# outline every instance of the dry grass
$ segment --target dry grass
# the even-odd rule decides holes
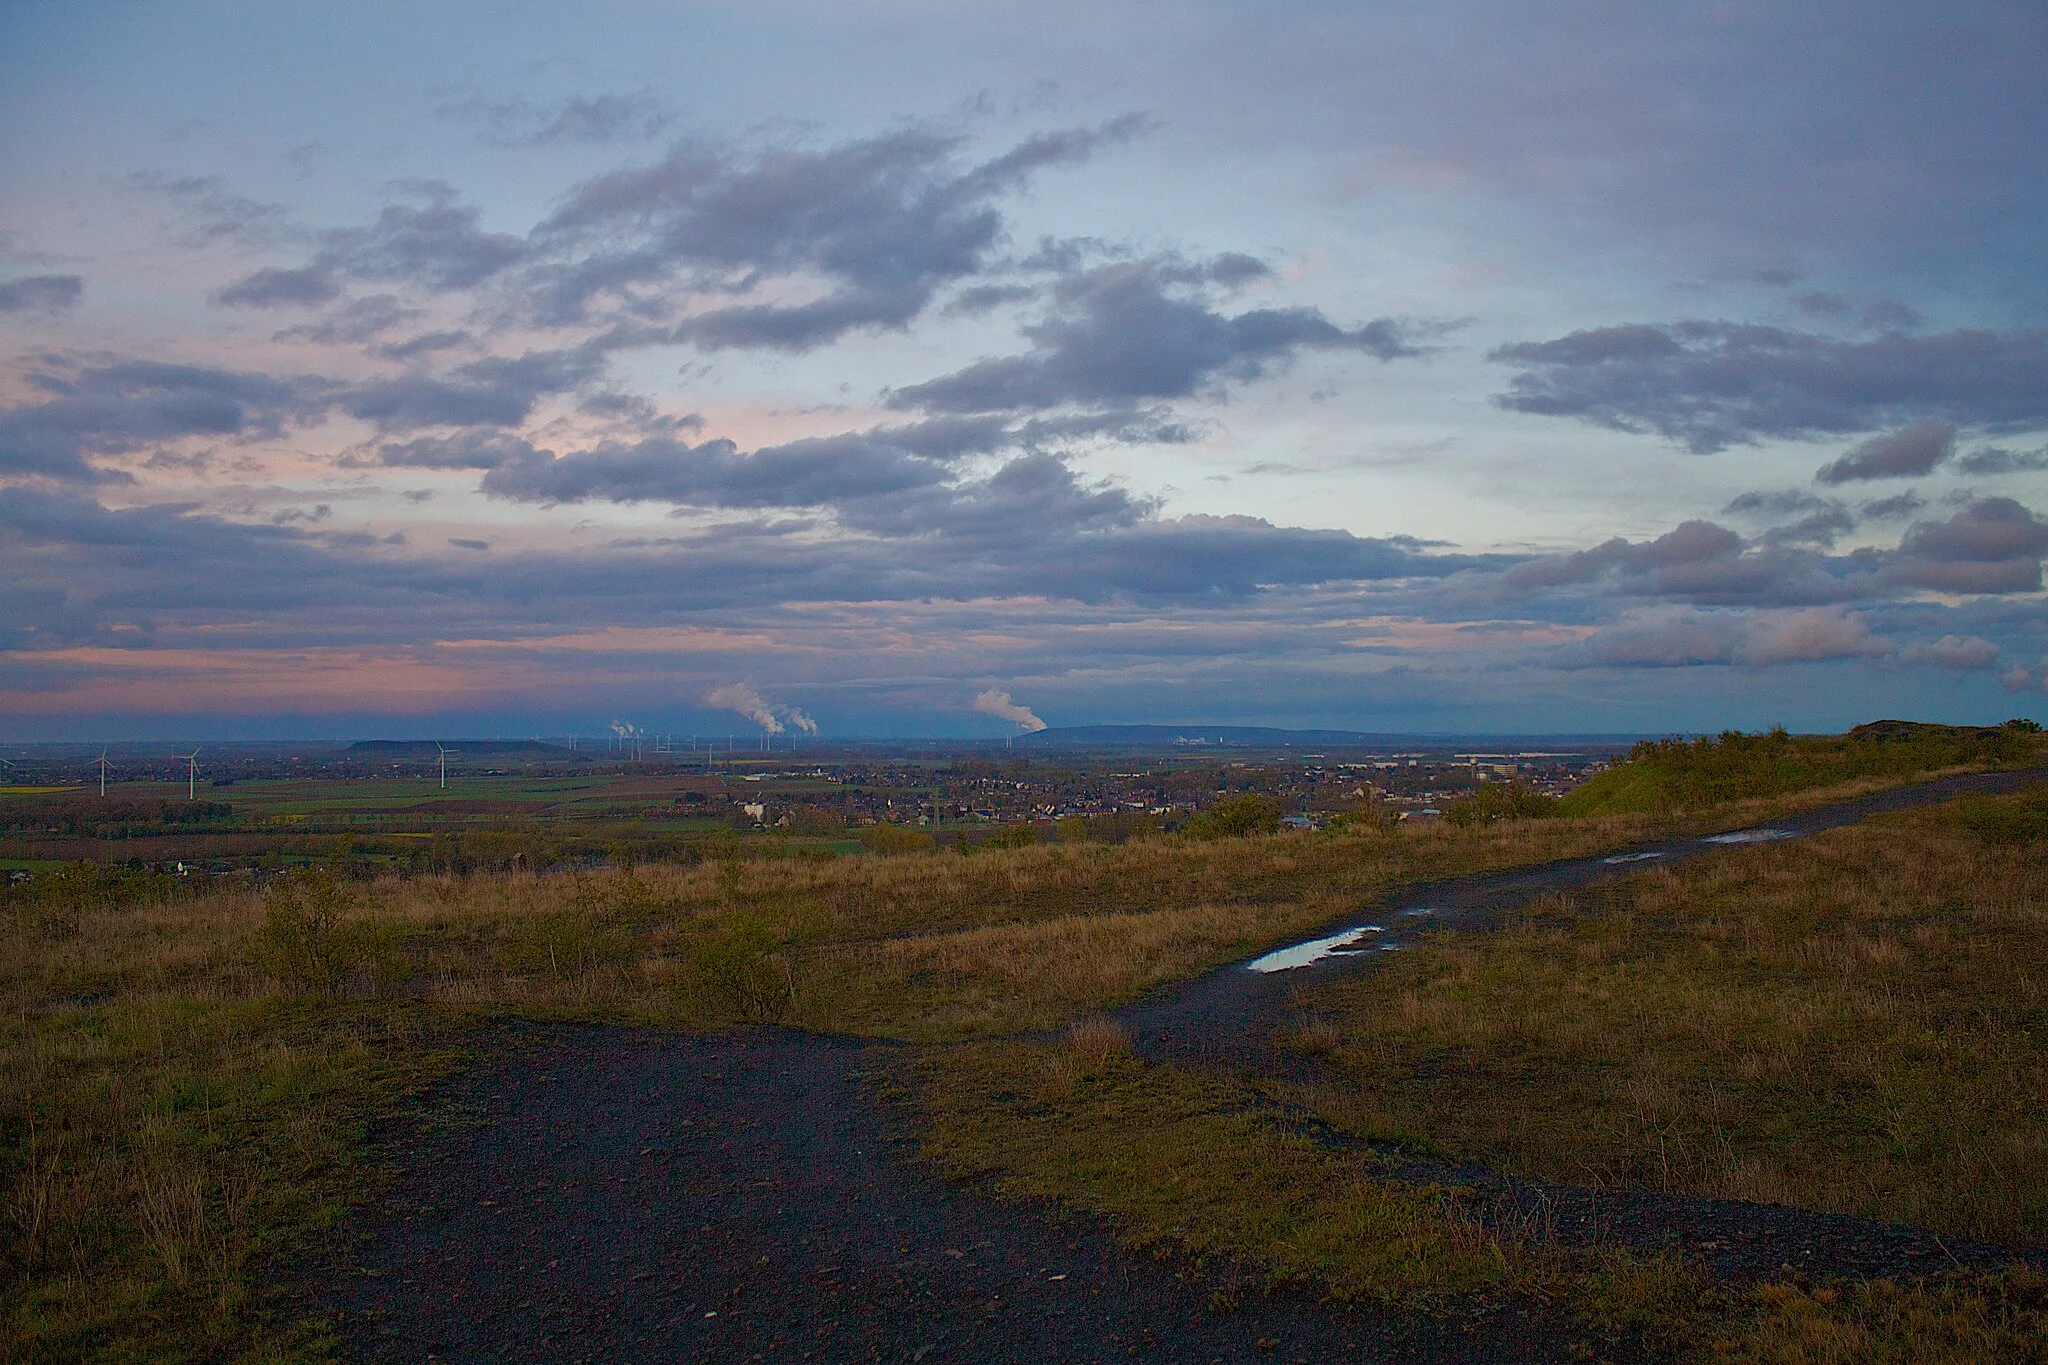
[[[1549,1278],[1553,1268],[1518,1242],[1502,1238],[1466,1214],[1452,1190],[1387,1181],[1377,1158],[1330,1150],[1276,1125],[1248,1092],[1216,1079],[1137,1060],[1114,1024],[1082,1023],[1059,1044],[979,1043],[929,1052],[904,1069],[922,1121],[925,1154],[953,1179],[983,1182],[1007,1197],[1049,1201],[1109,1220],[1127,1246],[1216,1260],[1224,1275],[1266,1288],[1301,1280],[1340,1300],[1420,1305]]]
[[[1509,1169],[1579,1183],[1635,1185],[1896,1219],[1956,1234],[2041,1245],[2048,1233],[2048,869],[2038,844],[1987,843],[1940,810],[1895,817],[1792,844],[1730,852],[1679,869],[1643,875],[1600,897],[1539,907],[1520,925],[1496,934],[1437,934],[1380,971],[1312,994],[1301,1002],[1318,1017],[1296,1043],[1328,1057],[1347,1085],[1313,1097],[1335,1120],[1378,1135],[1414,1138]]]

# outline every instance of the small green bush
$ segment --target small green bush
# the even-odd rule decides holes
[[[403,949],[403,931],[399,926],[349,916],[355,899],[347,883],[329,869],[307,870],[275,882],[267,893],[264,922],[251,947],[256,967],[289,988],[338,995],[356,979],[373,994],[410,977],[410,962]]]
[[[713,936],[698,943],[691,956],[691,979],[710,1002],[746,1023],[775,1023],[785,1017],[796,1002],[796,978],[786,949],[788,942],[767,921],[752,915],[730,915]]]
[[[1484,785],[1472,794],[1454,799],[1442,810],[1442,818],[1448,823],[1459,826],[1486,825],[1499,821],[1549,817],[1556,813],[1557,801],[1518,782]]]
[[[1275,834],[1279,829],[1283,806],[1274,798],[1251,794],[1229,797],[1218,802],[1183,825],[1180,832],[1190,839],[1213,839]]]

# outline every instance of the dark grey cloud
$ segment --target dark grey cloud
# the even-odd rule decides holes
[[[1827,547],[1856,527],[1855,518],[1844,504],[1800,490],[1756,491],[1740,495],[1725,506],[1722,513],[1765,523],[1761,538],[1765,544],[1776,546],[1809,545]]]
[[[237,440],[276,437],[292,422],[319,410],[313,383],[204,367],[126,360],[89,366],[57,365],[31,371],[26,380],[44,399],[0,410],[0,474],[37,476],[75,482],[92,482],[110,477],[90,464],[89,457],[124,454],[192,436]]]
[[[1871,431],[1906,421],[1936,421],[1991,430],[2021,430],[2048,424],[2048,331],[1955,331],[1921,336],[1887,335],[1867,340],[1846,340],[1766,326],[1690,321],[1663,325],[1633,324],[1581,331],[1554,340],[1503,345],[1490,358],[1522,371],[1494,401],[1506,410],[1577,419],[1617,430],[1658,433],[1700,454],[1769,438],[1812,439]]]
[[[64,312],[76,306],[82,297],[84,282],[81,276],[66,273],[26,277],[0,283],[0,314],[34,311],[55,314]]]
[[[2048,447],[2032,451],[2015,451],[1998,447],[1983,447],[1966,454],[1959,459],[1956,467],[1966,473],[1981,476],[1991,476],[2048,469]]]
[[[685,142],[653,165],[608,173],[582,183],[533,234],[548,263],[534,271],[535,306],[547,321],[579,320],[602,295],[640,312],[659,310],[669,289],[744,295],[774,281],[823,281],[827,292],[806,304],[743,303],[702,312],[675,327],[671,337],[705,346],[808,350],[859,328],[903,328],[926,308],[941,287],[980,273],[1004,233],[997,201],[1046,167],[1076,161],[1142,130],[1143,120],[1125,117],[1092,129],[1038,134],[986,162],[960,167],[961,137],[915,128],[820,150],[781,147],[747,154]]]
[[[262,308],[315,305],[328,302],[340,296],[341,286],[332,267],[322,265],[299,268],[266,268],[255,272],[218,291],[213,300],[225,306]]]
[[[1351,330],[1338,326],[1314,308],[1256,309],[1230,315],[1215,309],[1214,292],[1266,273],[1263,264],[1233,254],[1194,264],[1170,255],[1100,266],[1054,282],[1048,315],[1023,329],[1033,348],[1023,355],[984,360],[948,376],[896,390],[888,399],[893,407],[953,412],[1026,411],[1076,404],[1095,406],[1181,398],[1226,381],[1252,381],[1289,361],[1302,350],[1351,350],[1384,361],[1423,354],[1410,325],[1385,317]]]
[[[387,332],[425,316],[423,310],[406,306],[396,295],[385,293],[352,300],[317,321],[282,330],[273,336],[279,341],[308,341],[325,344],[361,344],[370,342]]]
[[[1815,473],[1817,483],[1835,485],[1854,481],[1925,476],[1954,454],[1957,431],[1954,424],[1930,418],[1866,440]]]
[[[448,436],[424,437],[401,443],[385,443],[377,449],[378,462],[389,467],[490,470],[514,461],[534,462],[552,458],[553,452],[540,450],[523,438],[501,432],[467,430]]]
[[[383,431],[399,431],[434,426],[519,426],[542,398],[576,389],[599,378],[604,366],[604,353],[593,345],[554,351],[532,352],[516,357],[488,357],[456,367],[443,375],[418,372],[353,385],[336,394],[337,405],[350,415],[376,424]]]
[[[1944,522],[1919,522],[1909,528],[1886,572],[1894,581],[1945,592],[1968,594],[2027,592],[2042,588],[2042,557],[2048,554],[2048,527],[2028,509],[2009,498],[1996,497],[1973,501]]]
[[[483,231],[479,209],[459,203],[452,188],[436,181],[415,185],[409,202],[388,204],[367,227],[334,229],[318,234],[319,247],[312,259],[300,266],[263,268],[215,293],[215,302],[229,306],[262,308],[315,305],[336,299],[348,281],[400,282],[435,292],[470,289],[498,275],[527,257],[527,243],[516,235]]]
[[[1503,576],[1506,585],[1520,589],[1535,589],[1587,583],[1613,572],[1652,574],[1687,566],[1730,561],[1740,554],[1745,543],[1738,533],[1710,522],[1694,520],[1685,523],[1655,540],[1633,543],[1618,537],[1587,550],[1538,558],[1511,568]]]
[[[1865,503],[1859,508],[1860,515],[1866,518],[1881,520],[1895,520],[1913,516],[1925,508],[1927,502],[1914,491],[1909,490],[1894,496]]]
[[[839,521],[851,529],[894,538],[941,536],[972,545],[975,554],[1049,548],[1079,534],[1129,526],[1152,513],[1156,505],[1109,483],[1086,484],[1058,457],[1041,451],[1014,458],[985,479],[943,484],[935,481],[897,497],[850,499],[840,510]]]
[[[560,457],[543,452],[497,464],[485,475],[481,486],[488,494],[518,501],[568,503],[597,499],[618,502],[661,501],[700,507],[758,508],[833,505],[903,492],[947,479],[946,466],[884,441],[849,435],[800,441],[747,453],[728,440],[710,440],[694,446],[668,437],[606,445]]]

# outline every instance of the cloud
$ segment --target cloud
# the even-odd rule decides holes
[[[335,299],[342,292],[333,269],[325,265],[297,268],[266,268],[255,272],[218,291],[213,297],[216,303],[232,307],[264,308],[317,305]]]
[[[1343,329],[1312,308],[1256,309],[1228,316],[1212,307],[1212,292],[1266,268],[1235,254],[1196,264],[1169,255],[1097,267],[1055,282],[1047,315],[1023,329],[1033,348],[1022,355],[983,360],[953,374],[896,390],[888,398],[892,407],[957,412],[1038,410],[1069,404],[1112,405],[1187,397],[1213,384],[1254,381],[1308,349],[1357,351],[1383,361],[1423,354],[1412,325],[1386,317],[1353,329]]]
[[[1957,467],[1966,473],[1979,476],[1991,476],[2048,469],[2048,448],[2025,452],[2017,452],[1997,447],[1984,447],[1964,455],[1957,463]]]
[[[1973,501],[1944,522],[1917,522],[1904,534],[1894,560],[1886,566],[1886,573],[1896,581],[1946,592],[1972,594],[2038,591],[2042,585],[2041,560],[2048,551],[2048,528],[2026,508],[2011,499],[1999,497]]]
[[[1566,667],[1606,666],[1663,668],[1713,664],[1742,664],[1757,668],[1889,653],[1890,645],[1873,637],[1861,615],[1838,606],[1788,611],[1703,610],[1684,606],[1659,606],[1628,611],[1564,653]]]
[[[408,442],[382,444],[377,451],[379,462],[386,466],[440,469],[472,469],[489,470],[512,461],[534,462],[552,458],[552,452],[539,450],[523,438],[504,433],[471,430],[451,436],[422,437]]]
[[[1908,517],[1924,509],[1926,503],[1916,492],[1910,490],[1893,496],[1864,503],[1859,510],[1865,518],[1889,520]]]
[[[972,710],[1008,721],[1018,726],[1022,732],[1033,733],[1046,729],[1048,725],[1028,707],[1015,703],[1007,690],[991,688],[977,694],[972,703]]]
[[[66,312],[77,305],[82,298],[84,282],[80,275],[54,274],[20,278],[0,284],[0,314],[33,311],[54,314]]]
[[[1815,482],[1833,485],[1852,481],[1923,476],[1950,458],[1954,451],[1957,432],[1954,424],[1930,418],[1866,440],[1836,460],[1818,469]]]
[[[266,308],[315,305],[338,298],[346,281],[363,280],[406,283],[433,292],[472,289],[527,258],[527,243],[515,235],[482,231],[480,210],[458,203],[452,188],[438,181],[415,184],[411,201],[386,205],[368,227],[331,229],[318,235],[319,247],[311,260],[300,266],[263,268],[217,291],[213,301],[231,307]]]
[[[689,506],[762,508],[831,505],[904,492],[948,479],[947,465],[892,443],[885,436],[851,435],[795,441],[746,454],[728,439],[714,439],[694,445],[671,437],[609,443],[557,458],[542,450],[493,464],[481,485],[485,493],[517,501],[579,502],[595,498],[615,502],[662,501]]]
[[[652,165],[605,173],[576,186],[532,237],[545,262],[531,276],[533,307],[545,322],[581,320],[598,298],[608,296],[642,313],[659,307],[667,290],[743,296],[780,282],[822,284],[823,294],[806,302],[736,303],[699,312],[679,322],[667,336],[709,349],[736,347],[808,351],[858,329],[901,329],[925,310],[941,286],[979,274],[1004,231],[996,202],[1046,167],[1078,161],[1144,130],[1144,120],[1130,116],[1095,127],[1034,135],[990,160],[963,168],[956,160],[962,138],[917,127],[827,148],[778,147],[747,154],[686,142]]]
[[[1796,490],[1777,492],[1752,492],[1738,496],[1723,508],[1723,513],[1768,522],[1761,538],[1765,544],[1776,547],[1810,545],[1824,548],[1832,545],[1836,539],[1854,529],[1855,519],[1842,503]]]
[[[1535,559],[1509,569],[1502,578],[1512,588],[1535,589],[1591,582],[1611,572],[1644,574],[1706,563],[1730,561],[1740,554],[1744,545],[1741,535],[1713,523],[1694,519],[1653,540],[1633,544],[1619,537],[1587,550]]]
[[[1996,662],[1999,652],[1997,645],[1978,637],[1948,634],[1933,642],[1911,645],[1898,654],[1900,662],[1911,665],[1926,665],[1961,671],[1980,671],[1988,669]]]
[[[444,116],[483,123],[477,139],[486,145],[507,148],[532,148],[569,143],[595,145],[654,138],[674,126],[675,119],[656,94],[644,91],[627,94],[576,95],[545,104],[525,97],[495,102],[471,100],[437,110]]]
[[[542,398],[576,389],[599,378],[606,362],[603,351],[587,345],[563,350],[530,352],[517,357],[488,357],[453,368],[444,377],[417,371],[389,378],[366,381],[338,391],[334,400],[350,415],[376,424],[383,431],[397,431],[433,426],[519,426]]]
[[[74,482],[94,482],[117,476],[91,466],[88,457],[123,454],[193,436],[241,440],[278,436],[290,422],[318,410],[316,387],[310,383],[206,367],[126,360],[80,367],[63,362],[30,372],[27,383],[47,399],[0,410],[0,475],[32,475]]]
[[[1634,324],[1579,331],[1551,341],[1517,343],[1495,349],[1490,358],[1521,371],[1493,401],[1509,411],[1567,417],[1622,431],[1658,433],[1698,454],[1771,438],[1805,440],[1874,430],[1910,418],[1997,430],[2027,429],[2048,422],[2048,388],[2039,378],[2048,367],[2048,331],[1964,331],[1852,341],[1758,325],[1690,321],[1664,325]]]

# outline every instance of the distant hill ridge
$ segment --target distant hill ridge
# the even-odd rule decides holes
[[[530,739],[526,740],[456,740],[443,742],[440,747],[451,753],[480,754],[499,754],[522,753],[567,754],[572,752],[563,746]],[[352,753],[401,754],[425,753],[430,756],[438,752],[435,740],[362,740],[351,744],[347,751]]]
[[[1055,727],[1016,736],[1014,743],[1019,746],[1131,745],[1140,746],[1277,748],[1292,747],[1355,747],[1386,748],[1419,745],[1441,748],[1450,745],[1470,747],[1506,741],[1522,743],[1535,739],[1624,744],[1636,737],[1591,735],[1565,736],[1431,734],[1362,732],[1320,729],[1297,730],[1275,727],[1131,724]]]

